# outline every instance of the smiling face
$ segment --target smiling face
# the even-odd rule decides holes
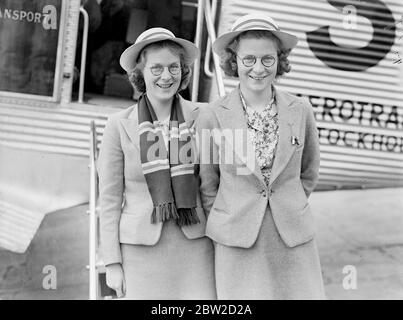
[[[145,57],[145,65],[143,70],[143,74],[147,95],[150,100],[156,100],[162,102],[167,102],[173,98],[173,97],[178,91],[181,81],[182,74],[180,57],[167,48],[161,48],[157,49],[153,49],[147,50]],[[163,70],[161,74],[157,75],[159,70]]]
[[[237,69],[241,88],[244,93],[248,92],[251,94],[259,94],[263,93],[269,89],[275,78],[277,70],[278,59],[277,50],[278,52],[277,44],[274,40],[267,38],[241,38],[237,50]],[[275,58],[275,62],[269,67],[263,66],[261,58],[265,56],[271,56]],[[242,58],[252,56],[256,57],[256,61],[254,65],[250,67],[245,66],[242,61]]]

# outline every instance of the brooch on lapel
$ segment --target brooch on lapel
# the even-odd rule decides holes
[[[298,145],[299,147],[300,143],[299,139],[298,137],[293,135],[291,138],[291,144],[294,145]]]
[[[291,143],[292,145],[296,145],[298,146],[300,145],[300,141],[299,137],[294,134],[294,122],[289,122],[288,124],[290,128],[291,134]]]

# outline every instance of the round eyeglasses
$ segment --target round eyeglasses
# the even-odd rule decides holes
[[[179,74],[181,70],[181,66],[176,64],[173,64],[166,67],[165,67],[161,65],[157,65],[150,67],[150,69],[151,73],[155,76],[158,76],[162,74],[165,68],[168,68],[168,71],[173,75],[177,75]]]
[[[237,56],[242,62],[245,67],[250,67],[254,66],[257,60],[257,57],[253,55],[248,55],[244,57],[241,57],[237,55]],[[275,63],[276,59],[275,57],[268,55],[266,55],[260,58],[261,60],[262,65],[266,67],[270,67]]]

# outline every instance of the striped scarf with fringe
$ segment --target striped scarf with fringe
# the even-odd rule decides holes
[[[176,220],[178,226],[192,225],[200,222],[196,212],[198,185],[198,181],[195,172],[194,150],[192,142],[192,135],[184,119],[178,96],[174,97],[171,110],[168,138],[168,151],[165,144],[161,126],[158,125],[158,120],[151,104],[146,95],[144,93],[140,98],[138,104],[138,113],[141,161],[143,171],[154,206],[151,216],[151,223],[161,222],[172,219]]]

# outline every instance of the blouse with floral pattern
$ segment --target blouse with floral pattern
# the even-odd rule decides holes
[[[274,96],[262,112],[258,112],[249,107],[246,103],[242,95],[241,91],[239,91],[242,104],[247,121],[248,129],[248,134],[254,146],[255,150],[256,158],[265,182],[268,187],[269,185],[269,181],[276,148],[278,141],[278,117],[277,108]]]

